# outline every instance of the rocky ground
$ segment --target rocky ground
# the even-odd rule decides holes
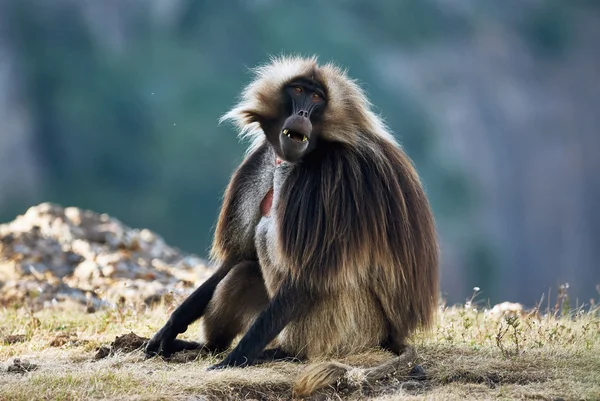
[[[151,304],[173,294],[186,295],[210,275],[211,269],[206,261],[197,256],[185,253],[169,245],[157,234],[147,229],[134,229],[107,215],[72,207],[64,208],[56,204],[44,203],[31,208],[11,222],[0,225],[0,306],[19,306],[26,305],[37,310],[49,304],[74,303],[80,304],[91,312],[104,307],[120,303]]]

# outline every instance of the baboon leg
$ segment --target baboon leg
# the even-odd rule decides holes
[[[293,279],[290,274],[281,285],[278,291],[268,303],[267,307],[260,312],[237,345],[227,356],[223,361],[210,367],[209,370],[220,369],[228,367],[242,367],[252,365],[262,354],[266,347],[285,327],[288,323],[304,316],[312,309],[316,301],[314,293],[300,281]]]
[[[202,348],[203,345],[200,343],[192,341],[181,340],[179,339],[174,339],[171,344],[170,350],[172,354],[173,353],[174,353],[186,350],[194,350]]]
[[[146,346],[145,351],[146,356],[149,357],[156,355],[168,356],[173,352],[172,348],[177,335],[186,331],[188,326],[202,316],[208,304],[212,298],[216,287],[227,275],[236,264],[230,262],[226,262],[219,267],[212,276],[208,279],[189,296],[172,314],[166,323],[150,340]]]
[[[405,341],[404,343],[405,336],[396,332],[395,330],[391,330],[387,338],[382,342],[381,346],[382,348],[391,352],[397,355],[399,355],[405,350],[406,346]]]
[[[256,262],[245,262],[236,266],[218,286],[210,303],[207,308],[203,321],[206,343],[204,347],[213,352],[221,352],[227,349],[236,336],[246,331],[258,315],[268,304],[269,300],[260,269],[260,265]]]

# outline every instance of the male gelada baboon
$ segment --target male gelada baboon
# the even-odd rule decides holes
[[[378,377],[411,360],[415,353],[404,342],[415,329],[429,327],[433,320],[438,298],[438,253],[434,219],[418,175],[412,163],[374,112],[361,88],[339,68],[331,64],[319,65],[316,58],[278,57],[256,70],[255,80],[244,89],[239,103],[221,119],[232,120],[252,143],[247,156],[235,172],[226,190],[218,221],[211,256],[219,268],[175,310],[167,322],[147,344],[146,354],[164,356],[186,349],[202,347],[210,351],[225,351],[238,335],[244,335],[224,360],[208,369],[250,365],[262,361],[290,357],[305,359],[342,356],[380,346],[400,356],[393,361],[375,368],[363,370],[365,378]],[[302,396],[342,378],[350,367],[337,363],[322,363],[308,368],[295,385],[295,393]],[[175,337],[201,316],[206,340],[204,344],[179,340]]]

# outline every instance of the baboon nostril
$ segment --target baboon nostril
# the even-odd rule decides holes
[[[303,110],[300,110],[297,114],[300,116],[304,117],[308,117],[308,112]]]

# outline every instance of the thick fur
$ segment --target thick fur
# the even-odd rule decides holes
[[[407,346],[400,356],[375,367],[367,368],[354,368],[348,365],[336,362],[325,362],[314,364],[308,367],[296,381],[293,387],[293,396],[302,397],[310,395],[315,391],[322,388],[335,385],[341,388],[349,386],[360,386],[366,383],[373,384],[389,375],[402,371],[407,371],[417,355],[412,347]]]
[[[375,113],[361,88],[339,68],[331,64],[318,65],[316,58],[280,57],[257,69],[255,80],[245,89],[239,102],[222,120],[232,120],[239,128],[241,135],[252,141],[247,158],[234,176],[226,192],[216,231],[211,256],[218,263],[235,260],[258,260],[268,295],[271,299],[280,292],[283,284],[301,286],[312,298],[310,310],[299,313],[278,333],[275,343],[288,354],[310,358],[326,356],[340,356],[381,345],[400,355],[405,348],[405,341],[416,328],[427,328],[432,324],[438,300],[438,251],[434,220],[426,195],[413,164]],[[259,121],[277,118],[282,109],[282,86],[298,77],[307,77],[318,81],[326,90],[328,102],[323,117],[323,127],[317,148],[297,164],[287,164],[274,168],[275,153],[265,138]],[[330,364],[315,375],[314,371],[299,381],[298,393],[307,394],[323,384],[307,380],[335,370]],[[270,216],[260,216],[259,205],[265,194],[274,185],[273,211]],[[346,370],[337,369],[333,377]]]
[[[348,77],[345,71],[331,63],[317,65],[317,58],[283,57],[272,58],[270,63],[254,69],[255,78],[243,91],[239,103],[221,118],[221,122],[230,120],[236,124],[242,137],[251,139],[250,151],[255,149],[264,141],[264,133],[258,122],[260,117],[277,118],[281,110],[280,107],[283,102],[281,88],[298,77],[306,77],[313,78],[322,84],[328,95],[327,111],[323,121],[324,126],[323,133],[325,139],[348,144],[352,146],[369,146],[369,135],[376,135],[390,143],[396,142],[381,120],[373,113],[369,100],[356,82]],[[361,134],[365,127],[368,135]]]
[[[204,335],[206,339],[205,347],[218,352],[226,350],[238,334],[246,332],[255,318],[268,304],[269,299],[265,289],[264,283],[260,268],[256,262],[245,262],[238,265],[223,279],[217,288],[210,303],[204,315],[203,327],[205,331]]]

